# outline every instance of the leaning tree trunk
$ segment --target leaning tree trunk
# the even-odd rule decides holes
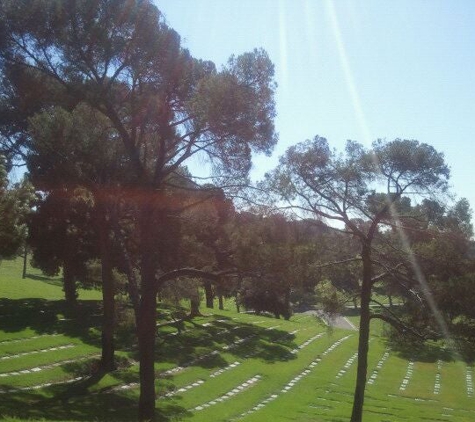
[[[152,223],[153,203],[151,199],[143,205],[140,222],[141,260],[141,293],[137,331],[138,331],[139,360],[140,364],[139,374],[140,378],[139,421],[154,421],[155,417],[155,373],[154,368],[155,346],[156,324],[156,304],[155,268],[153,256],[153,240],[154,240]]]
[[[364,243],[362,250],[363,275],[361,293],[360,320],[358,352],[358,357],[357,374],[352,413],[351,422],[361,422],[363,415],[364,398],[367,376],[367,368],[369,344],[370,318],[371,282],[372,263],[371,265],[371,251],[370,244]]]
[[[112,273],[112,267],[111,246],[109,226],[106,217],[105,213],[103,213],[99,230],[100,252],[101,256],[102,284],[103,310],[102,339],[102,346],[101,369],[107,373],[115,369],[115,349],[114,340],[115,318],[115,290],[114,281]]]

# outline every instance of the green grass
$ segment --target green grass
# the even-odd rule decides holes
[[[34,298],[52,300],[60,300],[64,298],[64,294],[62,290],[62,277],[47,277],[42,274],[40,270],[28,266],[25,280],[21,278],[22,270],[22,259],[19,258],[15,259],[4,259],[0,261],[0,298],[8,296],[9,299],[15,299]],[[80,300],[98,300],[102,297],[100,291],[79,289],[78,291]],[[38,281],[42,281],[39,285]]]
[[[229,302],[225,311],[203,309],[204,316],[179,324],[170,320],[168,308],[161,308],[157,337],[156,364],[159,420],[208,421],[282,422],[287,421],[347,421],[351,412],[356,364],[347,365],[357,348],[357,332],[326,328],[311,316],[296,315],[289,321],[248,314],[237,314]],[[78,309],[74,313],[65,306],[59,278],[49,280],[36,273],[26,280],[21,280],[21,261],[3,261],[0,267],[0,387],[0,419],[8,421],[132,421],[136,419],[139,389],[133,384],[138,382],[137,350],[133,341],[118,342],[119,369],[104,376],[94,375],[100,348],[100,309],[99,292],[81,291]],[[475,421],[475,397],[468,397],[466,387],[466,363],[450,360],[445,352],[434,345],[429,351],[408,351],[404,357],[392,350],[381,367],[376,367],[388,349],[382,336],[383,324],[377,320],[373,324],[368,367],[368,377],[377,373],[373,383],[367,386],[364,422],[403,421]],[[408,368],[408,357],[414,361],[413,371],[405,390],[399,390]],[[440,394],[433,393],[438,370],[440,374]],[[68,344],[75,346],[64,349],[41,351]],[[164,374],[179,365],[184,368],[179,372]],[[245,388],[244,384],[256,376],[260,377]],[[77,377],[84,378],[74,383],[63,383]],[[350,315],[349,319],[357,325],[357,317]],[[13,354],[23,354],[9,359],[1,358]],[[35,388],[46,383],[54,384],[41,388]],[[300,348],[317,335],[317,339]],[[29,372],[11,374],[24,370]]]

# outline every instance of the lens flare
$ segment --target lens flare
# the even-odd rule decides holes
[[[286,15],[285,4],[284,0],[280,0],[278,13],[279,19],[279,43],[280,63],[280,67],[282,70],[282,83],[281,88],[285,91],[288,86],[288,70],[289,72],[288,63],[288,39],[287,32]]]
[[[346,84],[359,127],[363,136],[363,141],[367,146],[371,145],[373,139],[362,105],[357,87],[353,75],[341,31],[335,6],[335,2],[331,0],[325,0],[325,6],[331,25],[332,30],[335,40]],[[407,254],[408,258],[425,299],[440,329],[447,342],[448,347],[451,349],[455,356],[460,357],[457,351],[455,343],[452,339],[447,325],[442,314],[438,308],[426,279],[412,249],[408,238],[404,230],[399,217],[393,206],[391,206],[390,210],[392,218],[396,223],[397,231],[400,237],[404,250]],[[376,156],[373,155],[374,165],[379,169],[379,163]]]
[[[329,18],[336,45],[344,76],[345,81],[350,97],[352,106],[354,110],[359,127],[363,137],[364,144],[371,145],[373,138],[370,132],[361,102],[359,93],[355,82],[342,36],[334,3],[332,0],[325,0],[325,8]]]

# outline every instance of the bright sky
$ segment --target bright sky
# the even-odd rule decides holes
[[[280,140],[272,158],[256,157],[252,176],[257,179],[277,164],[278,158],[290,145],[318,135],[326,137],[332,146],[341,150],[348,138],[367,144],[378,138],[390,140],[397,138],[414,139],[430,144],[444,153],[452,172],[451,184],[458,197],[466,197],[475,209],[475,144],[471,141],[475,133],[475,1],[471,0],[235,0],[163,0],[156,2],[167,21],[182,37],[184,45],[195,57],[214,61],[218,65],[223,65],[231,54],[239,54],[257,47],[265,48],[276,66],[277,94],[277,117],[275,121]]]

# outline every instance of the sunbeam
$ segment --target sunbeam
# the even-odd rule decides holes
[[[278,13],[279,19],[279,41],[280,63],[280,67],[282,70],[281,87],[285,93],[286,89],[287,91],[288,83],[289,68],[288,63],[288,40],[287,31],[285,3],[283,0],[279,0],[279,9]]]
[[[316,47],[317,39],[315,23],[315,17],[316,13],[315,9],[314,4],[311,0],[306,0],[304,5],[305,27],[305,31],[306,43],[308,46],[308,51],[306,52],[310,57],[312,62],[316,62],[317,56],[317,45]]]
[[[333,0],[325,0],[325,9],[328,15],[336,44],[339,57],[344,75],[346,87],[347,87],[351,100],[352,105],[356,116],[357,122],[363,137],[363,142],[367,145],[371,145],[373,138],[370,132],[366,117],[362,106],[359,93],[353,75],[346,50],[334,4]]]
[[[372,142],[373,138],[363,108],[357,86],[355,82],[342,35],[334,2],[331,0],[325,0],[325,7],[329,17],[339,56],[346,84],[359,127],[363,136],[363,143],[369,146]],[[447,325],[435,302],[429,286],[409,242],[406,234],[403,229],[398,215],[393,206],[389,206],[392,217],[396,223],[397,230],[404,248],[424,297],[443,335],[454,354],[459,355],[452,339]],[[377,157],[373,155],[374,165],[379,168]]]

